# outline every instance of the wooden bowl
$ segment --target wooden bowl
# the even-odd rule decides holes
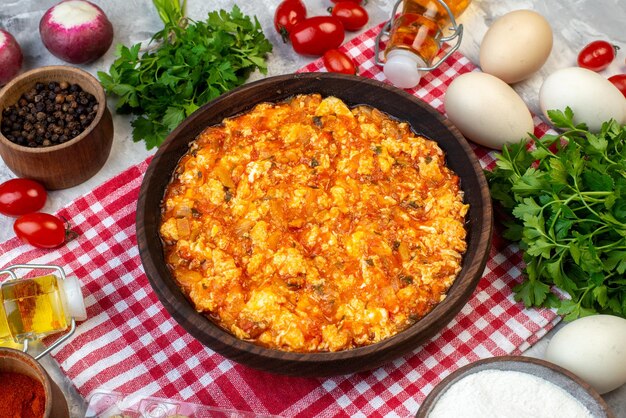
[[[23,93],[30,89],[38,82],[48,83],[66,81],[72,84],[77,84],[85,91],[95,96],[99,106],[96,116],[90,125],[78,136],[64,143],[47,147],[39,147],[33,148],[13,143],[0,133],[0,155],[9,169],[18,176],[39,181],[49,190],[69,188],[82,183],[97,173],[106,161],[110,153],[113,139],[113,126],[112,117],[106,105],[106,97],[100,82],[90,74],[78,68],[67,66],[46,66],[29,71],[20,75],[7,84],[0,92],[0,124],[2,120],[2,111],[17,102]]]
[[[58,386],[49,376],[43,367],[31,356],[18,350],[7,348],[0,348],[0,372],[11,373],[17,373],[28,376],[40,382],[43,386],[45,397],[44,418],[69,418],[69,411],[67,402],[62,392]]]
[[[522,356],[501,356],[476,361],[458,369],[446,377],[429,393],[416,414],[416,418],[427,418],[445,392],[453,385],[463,378],[475,373],[487,370],[512,371],[526,373],[538,377],[559,387],[564,390],[588,409],[593,418],[615,418],[609,407],[599,394],[587,383],[571,372],[553,363],[540,359]]]
[[[255,368],[283,374],[303,376],[324,376],[350,373],[377,367],[415,349],[444,327],[458,312],[470,297],[483,273],[490,247],[492,224],[492,208],[486,181],[481,168],[471,148],[455,127],[427,104],[403,91],[376,81],[354,76],[326,73],[306,73],[272,77],[245,85],[212,101],[194,113],[170,134],[151,161],[141,187],[137,210],[137,236],[140,253],[145,271],[153,288],[166,308],[179,324],[205,345],[235,361]],[[350,106],[362,104],[374,107],[400,120],[409,122],[414,131],[437,141],[446,154],[448,166],[460,176],[466,202],[471,206],[467,216],[467,249],[460,274],[443,302],[418,322],[399,334],[373,345],[338,352],[312,353],[294,353],[265,348],[236,338],[197,312],[181,291],[169,272],[164,259],[162,244],[159,235],[160,203],[167,185],[178,161],[188,150],[188,144],[206,127],[220,123],[224,118],[244,112],[261,102],[278,102],[297,94],[319,93],[323,96],[335,95]]]

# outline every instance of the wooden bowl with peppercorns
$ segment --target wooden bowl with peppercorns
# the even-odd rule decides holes
[[[18,176],[39,181],[49,190],[69,188],[84,182],[99,171],[109,156],[113,139],[113,127],[112,116],[107,108],[104,90],[96,78],[81,69],[68,66],[47,66],[29,71],[15,78],[0,91],[0,155],[8,168]]]

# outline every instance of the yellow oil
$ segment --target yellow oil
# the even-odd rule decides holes
[[[450,24],[450,19],[447,12],[437,0],[404,0],[403,5],[403,11],[393,24],[386,50],[386,52],[396,48],[411,50],[420,56],[429,66],[440,50],[440,39],[442,30]],[[456,19],[469,5],[471,0],[449,0],[445,2]]]
[[[4,310],[1,303],[0,305],[0,347],[5,347],[17,349],[21,348],[22,344],[17,343],[14,339],[9,329],[8,324]]]
[[[66,330],[68,326],[68,321],[65,314],[57,277],[53,275],[47,275],[34,278],[9,281],[2,284],[1,289],[1,297],[8,334],[4,328],[4,323],[0,321],[0,341],[2,341],[2,336],[7,334],[12,337],[15,342],[22,342],[26,339],[40,339],[48,335]]]

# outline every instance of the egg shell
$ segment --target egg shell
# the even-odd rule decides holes
[[[517,10],[508,13],[497,19],[487,31],[480,45],[479,60],[482,71],[494,75],[509,84],[524,80],[541,68],[549,57],[553,44],[553,35],[551,27],[545,18],[538,13],[530,10]]]
[[[464,73],[452,81],[445,94],[444,105],[448,118],[461,132],[468,139],[481,145],[500,150],[505,143],[517,143],[535,130],[531,114],[526,105],[517,93],[507,84],[494,76],[479,72]]]
[[[603,122],[607,121],[612,118],[621,124],[626,123],[626,99],[614,85],[601,75],[593,71],[578,67],[567,67],[551,73],[543,82],[539,92],[539,99],[541,110],[549,121],[547,110],[564,110],[569,106],[574,113],[574,124],[584,122],[591,132],[599,132]]]
[[[569,370],[589,383],[601,394],[611,391],[626,383],[626,319],[609,315],[594,315],[579,319],[567,324],[556,333],[549,343],[545,356],[547,360]]]

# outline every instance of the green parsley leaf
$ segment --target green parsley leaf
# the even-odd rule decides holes
[[[564,131],[557,135],[549,134],[540,139],[532,136],[532,145],[525,141],[505,146],[497,157],[495,167],[486,173],[492,197],[511,217],[506,223],[504,237],[517,243],[522,251],[525,264],[523,282],[514,287],[515,299],[524,303],[527,307],[538,306],[555,308],[567,321],[600,312],[608,312],[626,317],[626,127],[613,120],[604,123],[600,133],[590,133],[584,124],[574,124],[571,108],[562,111],[548,111],[554,125]],[[562,292],[568,296],[561,299]]]
[[[244,83],[253,71],[267,72],[266,56],[272,49],[272,45],[266,38],[257,19],[248,17],[235,5],[230,12],[223,10],[209,12],[205,21],[194,21],[184,17],[185,1],[173,0],[152,0],[165,27],[153,36],[154,48],[141,53],[141,43],[128,47],[119,44],[116,48],[117,57],[107,73],[99,71],[98,76],[106,92],[117,97],[116,112],[124,114],[134,114],[137,118],[132,122],[134,142],[144,141],[147,149],[159,146],[168,134],[179,125],[181,121],[207,102]]]

